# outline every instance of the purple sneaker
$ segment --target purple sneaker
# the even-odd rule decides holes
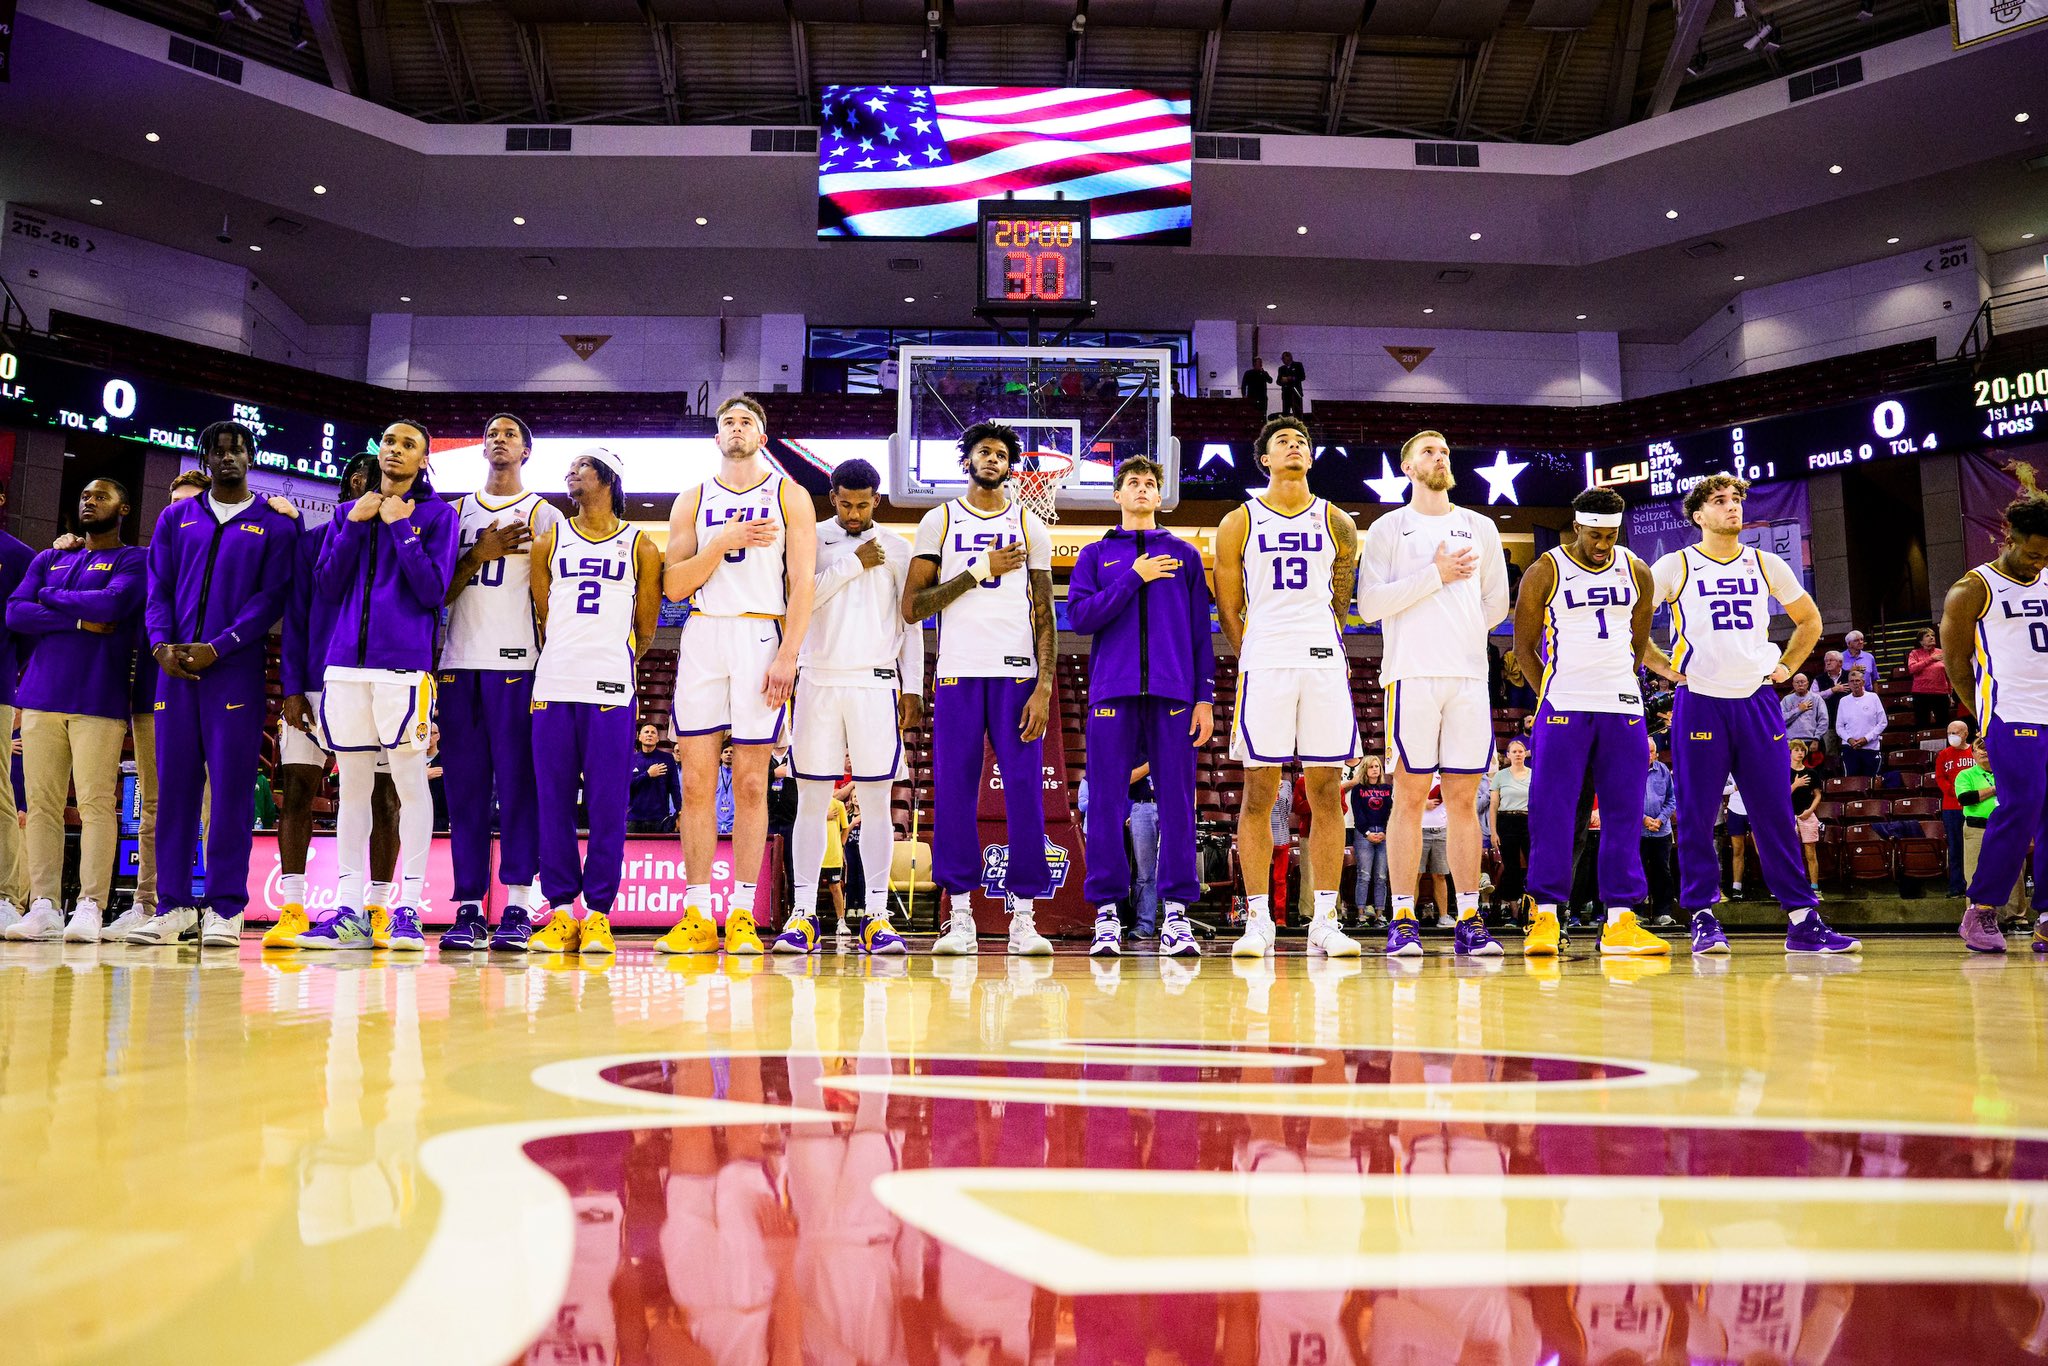
[[[1421,957],[1424,953],[1418,923],[1411,917],[1396,917],[1388,927],[1385,952],[1388,957],[1401,958]]]
[[[1702,909],[1691,916],[1691,952],[1695,955],[1726,955],[1730,953],[1728,941],[1716,916],[1709,910]]]
[[[495,952],[526,952],[534,929],[528,909],[519,907],[507,907],[501,916],[499,924],[490,941],[490,949]]]
[[[439,946],[444,951],[473,951],[487,948],[491,934],[491,928],[479,904],[472,902],[459,905],[453,924],[439,937]]]
[[[1997,908],[1971,905],[1966,911],[1959,927],[1959,933],[1969,950],[1982,953],[2005,953],[2008,946],[1999,925]]]
[[[1480,918],[1475,915],[1459,920],[1455,928],[1454,951],[1457,956],[1500,956],[1504,951],[1488,931]]]
[[[1843,954],[1860,952],[1860,941],[1833,931],[1823,921],[1816,910],[1809,910],[1804,919],[1793,923],[1788,929],[1785,952],[1792,953]]]

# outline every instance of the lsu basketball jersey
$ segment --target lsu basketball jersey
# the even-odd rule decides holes
[[[530,555],[521,552],[482,564],[450,608],[439,668],[505,671],[532,671],[538,661],[539,650],[530,592]],[[559,512],[531,490],[505,502],[493,503],[486,494],[466,494],[457,501],[460,552],[466,553],[488,527],[525,524],[537,537],[562,521]]]
[[[1466,579],[1438,586],[1404,608],[1379,617],[1383,634],[1382,683],[1388,685],[1414,678],[1456,678],[1484,680],[1489,676],[1487,642],[1492,626],[1509,613],[1506,565],[1496,523],[1488,517],[1458,506],[1441,515],[1420,514],[1411,503],[1376,519],[1361,538],[1359,575],[1361,616],[1371,587],[1408,581],[1430,572],[1439,548],[1473,552],[1476,572]]]
[[[610,537],[596,542],[585,537],[570,519],[561,522],[552,556],[545,641],[535,673],[533,700],[625,705],[634,702],[634,613],[638,587],[634,556],[642,533],[624,524]]]
[[[1245,504],[1248,516],[1242,558],[1245,601],[1245,625],[1240,654],[1243,668],[1314,668],[1343,670],[1346,662],[1332,600],[1336,542],[1330,527],[1331,505],[1316,497],[1305,510],[1291,515],[1276,512],[1257,496]]]
[[[1765,1356],[1790,1361],[1803,1332],[1806,1285],[1795,1282],[1711,1284],[1698,1291],[1705,1316],[1722,1329],[1727,1342],[1722,1358],[1738,1362]]]
[[[1991,563],[1972,569],[1988,589],[1986,608],[1977,622],[1972,666],[1975,679],[1975,707],[1977,716],[2017,723],[2048,723],[2048,584],[2039,576],[2029,582],[2013,580]]]
[[[743,547],[729,552],[692,599],[694,611],[710,616],[781,618],[787,609],[786,530],[783,526],[782,492],[787,479],[773,471],[745,490],[733,490],[715,478],[699,485],[695,527],[700,547],[732,521],[772,521],[777,527],[776,539],[768,546]]]
[[[1597,570],[1585,567],[1561,546],[1547,552],[1557,580],[1544,609],[1543,650],[1546,664],[1538,686],[1538,698],[1554,711],[1641,713],[1640,691],[1631,646],[1631,623],[1636,599],[1635,556],[1624,547],[1615,546],[1608,566]]]
[[[1642,1362],[1660,1361],[1670,1345],[1675,1316],[1661,1288],[1652,1282],[1614,1285],[1588,1285],[1568,1287],[1568,1299],[1584,1348],[1583,1359],[1588,1362],[1602,1362],[1623,1353],[1631,1353]]]
[[[1036,678],[1037,666],[1031,618],[1029,571],[1050,569],[1050,537],[1041,521],[1015,500],[993,514],[979,512],[958,498],[928,512],[920,525],[916,550],[919,556],[938,558],[938,582],[945,583],[967,570],[971,559],[1023,540],[1027,550],[1026,566],[981,584],[948,605],[939,613],[937,677]]]
[[[1717,560],[1695,544],[1663,556],[1652,571],[1658,599],[1671,605],[1673,639],[1670,654],[1691,690],[1701,695],[1722,698],[1750,698],[1780,663],[1780,650],[1769,640],[1770,600],[1789,605],[1807,596],[1805,588],[1789,565],[1780,556],[1746,545],[1729,561]]]

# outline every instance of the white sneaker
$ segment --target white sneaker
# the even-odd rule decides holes
[[[1106,914],[1098,913],[1095,921],[1093,940],[1089,952],[1091,957],[1115,957],[1121,955],[1121,924],[1114,911]]]
[[[1050,942],[1037,932],[1035,926],[1035,912],[1016,912],[1011,915],[1008,939],[1008,952],[1012,955],[1032,957],[1050,957],[1054,951]]]
[[[1440,910],[1436,924],[1437,928],[1454,930],[1456,926],[1456,919],[1448,912]]]
[[[1271,955],[1276,933],[1274,921],[1268,916],[1247,916],[1242,935],[1233,945],[1232,956],[1243,958],[1261,958]]]
[[[1306,936],[1309,952],[1335,958],[1354,958],[1361,955],[1361,947],[1358,942],[1346,934],[1334,917],[1320,916],[1313,918]]]
[[[6,938],[16,941],[57,941],[64,937],[64,918],[51,901],[45,898],[33,901],[29,911],[18,923],[6,931]]]
[[[1167,995],[1176,996],[1185,992],[1188,987],[1200,974],[1201,964],[1200,959],[1179,959],[1161,956],[1157,961],[1157,969],[1162,986]]]
[[[102,940],[106,942],[126,942],[129,935],[152,918],[153,913],[150,909],[137,905],[132,905],[123,914],[104,927],[101,933]]]
[[[978,930],[971,911],[954,911],[949,918],[945,932],[934,941],[930,951],[935,955],[973,955],[978,953]]]
[[[203,913],[200,941],[202,947],[226,948],[239,946],[242,931],[243,917],[239,913],[231,917],[222,917],[209,908]]]
[[[136,945],[152,946],[176,943],[180,935],[196,923],[199,914],[195,908],[160,908],[157,914],[129,934],[127,942]]]
[[[83,943],[96,943],[101,939],[103,917],[99,905],[91,898],[81,897],[76,903],[65,928],[63,937],[66,942]]]
[[[7,898],[0,897],[0,938],[11,937],[7,932],[20,923],[24,917],[19,908]]]

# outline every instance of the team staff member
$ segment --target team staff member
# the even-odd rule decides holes
[[[245,798],[255,785],[266,713],[265,636],[282,613],[295,575],[298,522],[256,496],[246,483],[256,444],[250,428],[229,421],[206,428],[199,445],[212,483],[206,494],[169,505],[156,523],[149,551],[148,638],[160,677],[155,724],[159,794],[156,840],[160,903],[158,914],[130,936],[131,943],[170,943],[198,914],[192,906],[192,863],[206,785],[223,802],[208,825],[202,946],[231,947],[239,943],[247,895],[251,834]]]
[[[652,721],[645,721],[638,727],[638,742],[633,758],[633,769],[628,808],[628,828],[633,834],[675,833],[681,800],[679,773],[674,755],[659,746],[660,726]]]
[[[0,934],[21,921],[28,896],[22,832],[15,807],[12,781],[0,782]],[[0,738],[12,737],[16,719],[16,691],[21,669],[13,633],[4,627],[4,614],[0,614]],[[0,530],[0,600],[12,595],[36,554],[24,542]],[[5,496],[0,494],[0,509],[5,507]]]
[[[1087,878],[1083,893],[1098,907],[1091,955],[1112,956],[1121,953],[1121,926],[1115,902],[1132,893],[1132,875],[1125,849],[1125,828],[1130,806],[1128,776],[1142,760],[1148,763],[1160,818],[1159,883],[1166,911],[1159,935],[1159,953],[1172,957],[1200,953],[1185,908],[1199,898],[1194,811],[1195,754],[1213,732],[1214,656],[1209,626],[1211,601],[1198,549],[1157,524],[1164,470],[1151,460],[1135,456],[1118,464],[1112,494],[1120,509],[1120,526],[1082,548],[1074,566],[1068,599],[1071,629],[1092,635],[1087,765],[1092,798],[1086,821]]]
[[[95,479],[83,487],[77,508],[83,546],[37,553],[7,605],[7,625],[14,634],[38,638],[15,696],[21,711],[22,755],[28,810],[27,844],[31,904],[27,915],[5,932],[8,939],[98,941],[110,886],[118,831],[119,764],[128,726],[131,655],[145,588],[144,553],[121,543],[120,526],[129,509],[127,490],[113,480]],[[81,823],[78,897],[68,926],[59,909],[64,863],[66,797],[75,788]]]

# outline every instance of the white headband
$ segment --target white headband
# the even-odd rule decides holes
[[[1612,513],[1574,512],[1574,518],[1580,525],[1596,529],[1606,529],[1619,528],[1623,521],[1623,513]]]

